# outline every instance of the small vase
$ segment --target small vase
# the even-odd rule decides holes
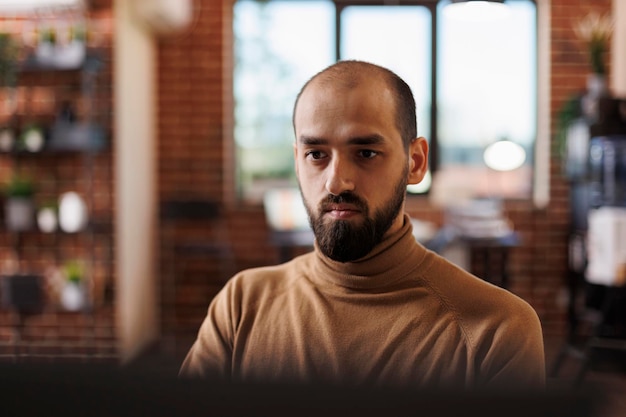
[[[587,80],[587,90],[589,94],[597,97],[606,96],[608,93],[608,88],[606,76],[602,74],[593,73],[588,75]]]
[[[44,207],[38,210],[37,217],[37,223],[40,231],[46,233],[50,233],[54,232],[57,228],[57,218],[56,209],[48,207]]]
[[[598,105],[600,98],[609,96],[609,91],[606,76],[602,74],[593,73],[588,75],[587,80],[587,92],[582,99],[582,110],[587,121],[592,123],[598,120]]]

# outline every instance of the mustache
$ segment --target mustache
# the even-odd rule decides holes
[[[356,195],[350,192],[345,192],[338,195],[334,195],[330,194],[324,199],[319,203],[320,211],[321,212],[330,210],[332,204],[351,204],[355,206],[359,209],[363,211],[367,211],[367,204]]]

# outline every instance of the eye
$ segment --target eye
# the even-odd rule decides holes
[[[367,150],[366,148],[365,150],[361,150],[359,151],[359,155],[363,158],[367,159],[371,159],[378,155],[378,152],[371,150]]]
[[[318,160],[323,158],[327,155],[323,152],[318,150],[313,150],[305,152],[305,157],[308,159]]]

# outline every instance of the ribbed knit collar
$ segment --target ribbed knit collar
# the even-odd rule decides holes
[[[425,254],[425,249],[417,243],[412,233],[412,227],[409,217],[405,214],[402,228],[393,234],[388,236],[380,243],[366,256],[356,261],[343,263],[334,261],[322,254],[315,243],[314,276],[311,278],[321,284],[329,284],[355,290],[363,289],[377,289],[395,284],[409,277],[410,273],[416,269],[422,261]]]

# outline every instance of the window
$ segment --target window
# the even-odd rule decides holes
[[[334,5],[327,1],[264,1],[242,0],[236,2],[234,12],[235,56],[234,88],[235,106],[235,125],[234,132],[236,144],[237,174],[240,195],[246,199],[260,201],[267,189],[287,184],[295,184],[293,153],[293,132],[291,120],[294,101],[299,89],[313,74],[334,62]]]
[[[444,8],[450,1],[443,1],[438,3],[437,68],[437,122],[438,168],[434,192],[448,196],[464,194],[518,198],[530,198],[532,190],[532,158],[537,126],[536,113],[537,82],[536,13],[534,2],[526,1],[507,1],[507,13],[497,19],[484,21],[461,20],[447,14]],[[520,167],[508,170],[504,167],[490,168],[485,162],[485,151],[490,145],[503,140],[512,142],[523,149],[525,159]],[[499,156],[501,161],[512,155],[506,153]]]
[[[433,191],[455,191],[461,184],[465,192],[520,198],[530,198],[533,164],[532,151],[536,136],[537,56],[536,39],[536,5],[531,0],[509,0],[509,14],[503,20],[479,23],[458,21],[447,15],[444,8],[450,0],[442,0],[434,7],[430,1],[409,0],[390,5],[343,0],[337,4],[331,0],[236,0],[234,12],[235,55],[234,91],[235,99],[235,127],[238,191],[244,199],[259,201],[267,189],[296,184],[293,166],[293,132],[291,121],[294,100],[299,89],[312,75],[338,59],[361,59],[388,67],[405,79],[413,90],[417,104],[418,133],[430,140],[434,183]],[[509,172],[495,171],[484,164],[483,153],[489,144],[505,139],[520,144],[526,155],[523,165]],[[426,192],[432,187],[428,178],[410,192]]]
[[[341,13],[341,31],[339,55],[341,59],[360,59],[387,67],[403,78],[412,89],[417,105],[418,135],[431,138],[430,118],[431,110],[431,92],[432,78],[431,73],[432,39],[432,14],[425,6],[414,6],[356,5],[345,7]],[[410,186],[413,192],[427,191],[431,182],[427,179],[418,186]]]

